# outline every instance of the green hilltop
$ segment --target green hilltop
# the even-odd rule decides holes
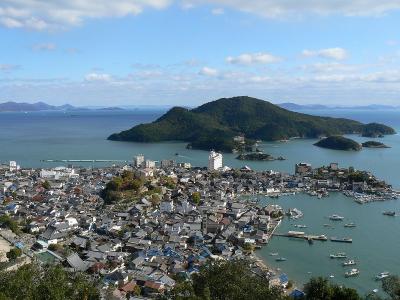
[[[180,107],[174,107],[158,119],[151,123],[138,125],[128,130],[113,134],[107,139],[117,141],[147,142],[176,141],[184,141],[189,143],[189,147],[206,150],[214,149],[219,151],[230,152],[238,146],[233,140],[233,136],[244,135],[249,141],[262,140],[272,141],[296,137],[307,138],[354,133],[361,134],[367,125],[349,119],[314,116],[290,111],[266,101],[246,96],[225,98],[206,103],[194,109],[188,109]],[[375,125],[374,130],[380,130]],[[380,132],[385,135],[388,132]]]

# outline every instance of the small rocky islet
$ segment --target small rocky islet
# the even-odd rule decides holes
[[[390,147],[380,142],[374,141],[366,141],[361,144],[349,138],[341,136],[330,136],[320,140],[316,143],[314,145],[319,147],[324,148],[335,150],[354,151],[359,151],[363,148],[390,148]]]

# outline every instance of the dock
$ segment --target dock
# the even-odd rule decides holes
[[[283,237],[294,238],[303,239],[308,241],[309,240],[323,241],[327,241],[329,239],[324,235],[310,235],[300,234],[286,233],[288,234],[280,233],[274,233],[273,236],[278,236]]]
[[[104,162],[111,162],[126,163],[130,161],[124,160],[116,160],[98,159],[81,160],[67,159],[63,160],[57,159],[49,159],[47,160],[41,160],[41,162],[53,162],[57,163],[61,162],[65,163],[74,162],[83,162],[87,163]]]

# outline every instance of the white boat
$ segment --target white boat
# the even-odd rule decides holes
[[[344,262],[343,261],[343,266],[351,266],[356,265],[356,262],[353,260],[349,260]]]
[[[391,274],[388,272],[382,272],[376,276],[376,280],[381,280],[389,276]]]
[[[278,262],[282,262],[287,260],[287,259],[283,257],[278,257],[280,258],[276,258],[277,263]]]
[[[376,293],[380,290],[376,289],[373,289],[372,292],[374,293]]]
[[[330,254],[330,258],[333,259],[338,259],[347,258],[347,255],[345,253],[341,252],[334,254]]]
[[[344,225],[344,227],[351,228],[356,227],[356,224],[354,223],[348,223]]]
[[[334,215],[329,216],[329,219],[335,221],[341,221],[345,218],[336,214],[332,214]]]
[[[295,227],[300,228],[307,228],[307,226],[305,225],[294,225]]]
[[[268,254],[271,256],[278,256],[278,253],[276,252],[272,252]]]
[[[331,274],[329,277],[332,278],[336,277],[335,276]]]
[[[353,277],[358,276],[360,272],[359,271],[358,269],[351,269],[351,270],[345,273],[345,277],[347,278],[348,277]]]

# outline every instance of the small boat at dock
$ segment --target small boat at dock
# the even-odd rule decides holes
[[[391,216],[395,216],[396,215],[395,211],[386,211],[382,213],[384,214],[382,215]]]
[[[329,219],[333,221],[341,221],[345,218],[336,214],[332,214],[334,215],[329,216]]]
[[[347,257],[346,253],[342,252],[341,252],[334,254],[330,254],[330,258],[333,259],[342,259],[347,258]]]
[[[360,273],[358,269],[351,269],[350,271],[346,272],[345,271],[345,276],[346,278],[350,277],[354,277],[359,275],[359,273]]]
[[[344,264],[341,265],[346,266],[351,266],[356,265],[356,262],[353,260],[349,260],[342,263]]]
[[[287,260],[287,259],[283,257],[278,257],[280,258],[276,258],[277,263],[278,262],[282,262]]]
[[[343,238],[332,237],[329,239],[333,242],[339,242],[348,243],[352,243],[352,238],[345,238],[347,237]]]
[[[377,280],[381,280],[391,275],[390,274],[389,272],[382,272],[378,274],[375,278]]]

